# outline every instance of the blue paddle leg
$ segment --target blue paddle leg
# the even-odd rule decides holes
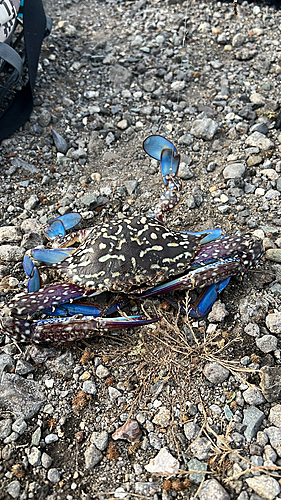
[[[56,307],[50,307],[44,310],[43,313],[52,316],[73,316],[79,314],[86,316],[101,317],[99,316],[107,315],[111,314],[117,311],[126,305],[129,301],[123,301],[102,309],[99,307],[94,305],[88,304],[78,303],[80,302],[65,303]]]
[[[23,267],[26,274],[30,279],[28,281],[27,289],[29,293],[31,292],[35,292],[39,290],[41,286],[41,282],[40,275],[38,270],[35,266],[33,262],[28,255],[25,255],[23,262]]]
[[[200,244],[202,245],[218,239],[222,236],[223,232],[223,230],[219,228],[217,228],[210,230],[206,230],[198,232],[188,231],[179,231],[183,234],[194,235],[202,235],[206,234],[206,237],[201,240]]]
[[[191,304],[188,312],[191,317],[198,318],[202,317],[208,314],[217,298],[219,293],[229,284],[230,278],[224,280],[214,284],[210,286],[204,291],[200,295],[195,303]]]
[[[30,256],[46,265],[50,265],[59,263],[63,261],[77,250],[76,248],[68,247],[70,248],[48,249],[33,249],[29,251]]]
[[[145,139],[145,140],[143,144],[143,147],[146,153],[153,158],[160,161],[162,152],[164,149],[173,150],[176,155],[178,153],[176,147],[168,140],[161,136],[157,135],[152,135]]]

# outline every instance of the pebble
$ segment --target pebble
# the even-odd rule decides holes
[[[224,320],[225,318],[229,313],[226,309],[226,307],[224,303],[220,300],[217,300],[212,307],[212,308],[209,314],[208,315],[208,319],[211,323],[216,322],[220,322]]]
[[[280,486],[277,480],[271,476],[263,474],[252,478],[246,478],[246,481],[249,487],[253,489],[256,493],[262,497],[267,500],[274,500],[280,491]]]
[[[0,405],[8,410],[13,412],[17,417],[28,419],[35,415],[39,410],[45,399],[44,394],[40,391],[40,387],[39,383],[33,380],[28,380],[23,378],[18,375],[5,373],[0,384]]]
[[[189,133],[198,138],[201,138],[205,140],[212,140],[217,131],[219,126],[215,121],[210,118],[207,118],[203,119],[199,119],[195,120],[192,124],[192,127]]]
[[[57,470],[59,469],[54,468],[50,468],[48,471],[47,476],[48,480],[53,483],[57,483],[59,482],[61,478],[61,473]]]
[[[257,408],[253,406],[248,409],[243,410],[243,422],[242,422],[246,427],[245,431],[244,432],[245,437],[248,442],[251,442],[252,438],[255,437],[256,434],[260,427],[265,416],[264,413]]]
[[[162,448],[159,452],[154,458],[150,460],[149,464],[145,465],[146,470],[151,473],[167,475],[168,474],[176,474],[179,470],[179,461],[170,454],[167,448]]]
[[[270,443],[272,447],[276,452],[281,459],[281,429],[277,427],[273,426],[272,426],[265,428],[265,433],[266,433],[269,439]]]
[[[152,421],[153,423],[162,427],[168,427],[170,423],[170,415],[171,417],[170,411],[169,409],[165,407],[161,407],[157,414],[155,416]]]
[[[184,424],[184,433],[186,437],[189,441],[191,441],[195,440],[198,435],[200,431],[200,427],[193,421],[192,422],[188,422]]]
[[[252,389],[254,388],[250,387],[245,391],[243,393],[243,397],[246,403],[247,403],[250,405],[257,405],[257,406],[265,402],[265,400],[261,391],[257,389]]]
[[[225,179],[233,179],[243,177],[243,176],[245,172],[245,165],[241,163],[235,163],[228,165],[223,171],[223,175]]]
[[[12,430],[20,435],[22,435],[25,431],[27,429],[27,425],[24,419],[23,418],[19,418],[15,420],[15,421],[12,425]]]
[[[113,387],[109,386],[108,389],[108,391],[111,402],[116,402],[117,398],[121,397],[122,395],[122,393],[117,389]]]
[[[276,313],[271,313],[266,316],[266,324],[267,328],[271,331],[269,332],[277,334],[281,333],[281,312],[274,312]]]
[[[130,419],[122,426],[117,429],[111,437],[115,440],[122,439],[126,440],[130,442],[135,442],[140,440],[142,434],[138,422],[135,420]]]
[[[274,148],[274,144],[271,140],[267,138],[261,133],[257,131],[255,131],[249,136],[247,138],[245,142],[247,146],[257,147],[261,150],[263,151],[267,151]]]
[[[4,226],[0,228],[0,243],[1,245],[7,243],[16,243],[21,241],[22,237],[21,231],[17,227],[13,226]]]
[[[204,460],[209,459],[212,453],[211,449],[212,447],[211,442],[205,437],[198,437],[190,446],[190,450],[195,457],[199,460]]]
[[[190,472],[192,470],[197,471],[207,471],[208,465],[207,463],[203,462],[200,461],[195,458],[190,460],[189,461],[187,465]],[[205,476],[205,474],[201,474],[198,472],[192,472],[189,476],[190,481],[195,484],[198,485],[202,482]]]
[[[230,373],[228,369],[224,368],[223,366],[216,362],[212,362],[207,364],[204,366],[203,372],[206,378],[211,382],[216,385],[221,383],[225,381],[229,376]]]
[[[47,445],[58,441],[58,435],[53,433],[49,434],[45,437],[45,442]]]
[[[215,479],[207,479],[203,484],[198,494],[200,500],[230,500],[230,496],[220,483]]]
[[[10,419],[5,419],[0,421],[0,439],[4,439],[3,440],[8,437],[11,433],[12,429],[12,420]]]
[[[0,259],[5,262],[21,262],[25,254],[25,249],[21,247],[6,244],[0,246]]]
[[[97,377],[102,379],[108,377],[110,373],[108,369],[104,366],[101,363],[96,369],[96,375]]]
[[[272,402],[277,400],[281,398],[281,365],[271,367],[267,366],[262,367],[259,372],[261,379],[260,385],[262,392],[264,396],[267,401]]]
[[[258,325],[255,323],[248,323],[248,324],[244,329],[245,333],[251,336],[255,337],[259,337],[260,333],[260,329]]]
[[[271,424],[277,427],[280,427],[281,429],[281,404],[277,404],[271,408],[269,415],[269,417],[268,417]]]
[[[38,448],[34,447],[32,447],[30,452],[28,455],[28,460],[29,464],[33,466],[37,466],[41,465],[41,452]]]
[[[256,344],[257,346],[262,352],[267,353],[274,351],[277,349],[277,345],[278,341],[276,337],[272,335],[264,335],[264,336],[257,338],[256,339]]]
[[[97,390],[96,386],[94,382],[89,380],[87,380],[83,382],[83,386],[82,387],[83,391],[87,393],[88,394],[93,395],[97,394]]]
[[[20,482],[16,480],[15,480],[10,483],[9,484],[7,488],[7,493],[13,498],[18,498],[20,494]]]
[[[101,461],[103,457],[103,455],[100,450],[98,450],[96,446],[92,444],[86,449],[86,450],[84,454],[85,458],[85,468],[87,469],[91,469]]]
[[[53,461],[53,459],[45,452],[43,452],[41,457],[41,461],[42,465],[45,469],[49,469]]]
[[[90,442],[95,445],[98,450],[103,451],[107,448],[108,444],[108,438],[109,440],[108,432],[106,431],[102,431],[100,432],[93,432],[90,439]]]

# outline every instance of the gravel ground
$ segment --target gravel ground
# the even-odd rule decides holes
[[[0,300],[2,306],[14,295],[27,289],[21,261],[26,250],[46,243],[41,230],[48,220],[74,210],[83,214],[82,228],[120,215],[149,214],[163,188],[157,165],[142,151],[142,142],[149,134],[161,134],[173,141],[183,157],[179,174],[184,184],[181,203],[167,218],[167,224],[177,230],[222,227],[227,233],[248,232],[263,240],[267,258],[243,279],[233,279],[205,320],[189,320],[160,299],[131,304],[126,313],[161,311],[162,322],[139,329],[92,337],[87,343],[31,345],[12,342],[3,332],[0,336],[0,432],[1,460],[0,465],[1,499],[21,498],[71,499],[146,498],[159,499],[240,500],[281,499],[280,484],[281,456],[281,299],[281,205],[281,114],[280,110],[281,56],[281,12],[269,5],[243,2],[236,17],[232,3],[215,2],[140,0],[136,2],[113,1],[45,0],[45,7],[53,22],[52,34],[44,43],[37,83],[35,109],[23,130],[1,143],[0,226]],[[68,143],[52,138],[51,126]]]

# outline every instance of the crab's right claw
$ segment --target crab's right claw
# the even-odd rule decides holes
[[[65,236],[67,230],[72,228],[78,224],[82,218],[80,214],[75,212],[73,213],[65,214],[53,220],[46,225],[43,231],[48,240],[55,240],[56,238],[60,238]]]

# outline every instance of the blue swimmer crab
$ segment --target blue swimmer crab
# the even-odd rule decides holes
[[[152,157],[160,162],[160,171],[167,190],[160,198],[153,214],[120,218],[66,235],[66,231],[76,225],[81,217],[78,213],[67,214],[53,220],[45,227],[44,232],[52,248],[36,248],[28,251],[24,259],[24,270],[29,278],[28,293],[18,295],[5,306],[1,321],[3,330],[12,338],[21,341],[71,341],[85,338],[97,333],[149,324],[160,319],[143,316],[104,317],[119,310],[130,298],[145,298],[181,290],[204,289],[196,303],[190,305],[188,312],[194,317],[204,316],[209,312],[218,295],[227,285],[231,277],[245,273],[261,259],[263,252],[262,244],[248,235],[223,236],[221,228],[199,232],[176,232],[167,228],[163,221],[163,214],[172,209],[179,203],[182,183],[177,175],[181,157],[176,148],[170,141],[159,135],[151,135],[144,142],[144,150]],[[119,301],[104,308],[96,306],[91,298],[104,292],[119,293]],[[39,268],[53,280],[53,285],[42,287]],[[43,313],[45,318],[37,321],[32,318],[36,313]],[[120,303],[120,294],[124,297]]]

